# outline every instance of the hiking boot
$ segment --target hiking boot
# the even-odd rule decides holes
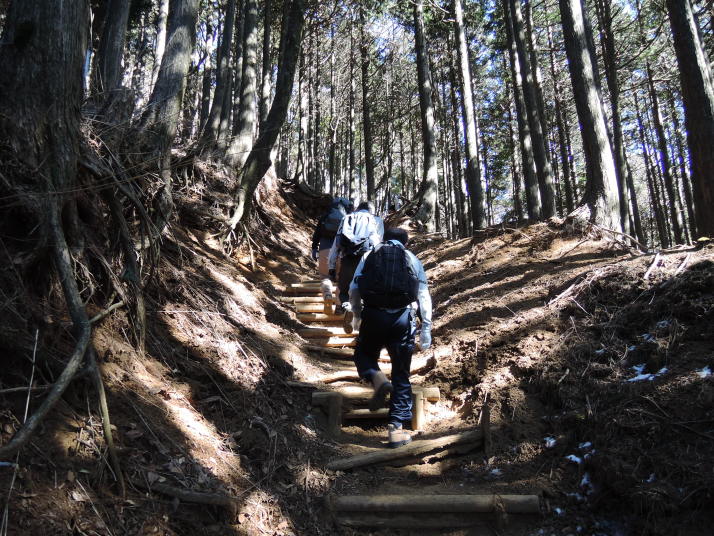
[[[375,373],[371,380],[374,388],[374,393],[368,405],[370,411],[376,411],[384,406],[387,395],[393,391],[393,386],[384,373],[380,371]]]
[[[346,334],[351,334],[353,331],[353,327],[352,323],[354,316],[354,314],[351,309],[351,305],[349,302],[342,305],[345,312],[343,320],[343,328]]]
[[[401,424],[388,424],[388,446],[391,448],[395,448],[406,445],[412,441],[411,435],[408,431],[404,430]]]

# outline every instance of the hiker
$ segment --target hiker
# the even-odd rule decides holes
[[[328,262],[330,279],[338,284],[340,305],[335,308],[335,314],[339,315],[350,311],[349,294],[349,289],[355,270],[363,255],[381,242],[384,229],[382,219],[374,215],[374,206],[371,202],[365,201],[358,204],[357,211],[343,218],[330,251]],[[351,321],[351,316],[347,319]]]
[[[344,216],[352,212],[353,206],[352,202],[345,198],[339,197],[335,197],[331,203],[327,212],[319,219],[312,237],[312,259],[318,262],[318,271],[323,278],[329,278],[328,260],[329,253],[340,225]]]
[[[419,347],[424,351],[431,346],[432,304],[424,268],[416,256],[405,248],[408,241],[408,232],[399,228],[391,228],[384,233],[384,242],[363,256],[355,272],[349,293],[353,320],[353,329],[359,329],[354,359],[360,378],[370,381],[375,391],[369,405],[372,412],[383,406],[387,395],[391,393],[389,408],[388,437],[389,447],[395,448],[411,442],[411,434],[402,425],[412,419],[412,391],[409,379],[412,354],[414,350],[417,315],[421,320]],[[392,382],[379,369],[378,361],[381,350],[386,346],[392,365]]]

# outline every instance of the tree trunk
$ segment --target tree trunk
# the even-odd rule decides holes
[[[453,0],[454,22],[454,30],[459,68],[459,83],[461,99],[461,107],[463,127],[465,136],[466,162],[466,178],[471,199],[471,216],[473,229],[483,229],[484,225],[483,196],[483,188],[481,183],[479,159],[480,159],[475,119],[468,49],[465,37],[461,0]]]
[[[0,49],[0,138],[3,146],[1,167],[3,176],[1,191],[3,199],[13,199],[0,213],[5,223],[11,219],[17,233],[25,226],[28,252],[32,246],[52,260],[74,326],[75,350],[47,396],[11,440],[0,447],[0,459],[8,460],[28,442],[44,418],[61,396],[81,364],[90,339],[91,329],[79,292],[73,269],[75,260],[70,255],[65,231],[66,217],[77,213],[75,195],[83,189],[78,182],[77,168],[81,139],[80,125],[83,96],[83,66],[89,43],[90,13],[89,2],[85,0],[58,3],[45,0],[27,0],[11,3],[5,16]],[[51,289],[50,285],[37,282],[40,288]]]
[[[365,169],[367,193],[367,199],[374,201],[375,191],[374,165],[373,152],[373,141],[371,117],[371,107],[369,93],[369,55],[367,39],[365,32],[365,6],[360,6],[360,44],[361,66],[362,110],[363,108],[363,128],[365,152]]]
[[[245,25],[245,0],[238,0],[237,9],[237,23],[235,31],[235,48],[233,52],[234,64],[233,94],[231,95],[232,115],[233,116],[231,130],[231,136],[234,137],[238,134],[240,124],[239,120],[242,88],[243,62],[243,52],[244,40],[243,40]]]
[[[683,140],[681,125],[677,109],[673,92],[669,91],[669,104],[672,111],[674,134],[677,150],[677,159],[680,171],[688,218],[688,223],[691,237],[697,236],[695,215],[694,214],[694,204],[688,171],[687,172],[686,155]]]
[[[263,37],[262,58],[261,81],[261,87],[259,109],[259,117],[261,128],[267,117],[270,102],[271,84],[271,70],[272,65],[271,58],[271,10],[272,0],[265,0],[263,8]]]
[[[668,198],[665,204],[669,206],[669,215],[676,245],[684,243],[682,232],[681,222],[677,211],[676,194],[672,177],[671,162],[669,154],[666,134],[664,128],[659,104],[659,100],[654,83],[651,69],[648,62],[647,67],[648,84],[652,106],[652,117],[657,138],[657,144],[659,156],[660,172],[661,172]]]
[[[525,105],[525,110],[530,130],[533,144],[533,154],[536,167],[536,172],[541,199],[542,213],[542,218],[548,218],[555,215],[555,201],[552,172],[546,142],[545,134],[543,130],[537,103],[537,97],[533,72],[534,67],[530,63],[526,42],[520,0],[509,0],[513,33],[512,33],[516,46],[522,79],[523,97]]]
[[[711,144],[714,137],[714,87],[708,59],[702,48],[699,29],[695,18],[690,0],[666,0],[679,68],[685,114],[685,120],[691,165],[691,172],[697,232],[699,236],[714,236],[714,157]]]
[[[526,208],[529,220],[533,222],[541,219],[542,212],[540,191],[535,172],[535,166],[531,133],[529,123],[526,118],[525,104],[523,100],[522,79],[518,57],[518,52],[513,35],[513,30],[510,0],[503,0],[504,24],[509,45],[509,58],[511,69],[511,75],[519,134],[522,163],[522,171],[524,176],[526,199]]]
[[[169,7],[166,47],[157,78],[146,112],[142,119],[142,124],[150,152],[154,154],[159,164],[163,185],[157,200],[157,216],[155,224],[160,233],[167,222],[173,209],[172,182],[170,159],[171,144],[175,136],[179,120],[184,91],[194,43],[199,0],[170,0]]]
[[[122,82],[122,60],[124,52],[125,38],[129,13],[129,3],[123,0],[111,0],[108,5],[105,22],[95,61],[95,70],[93,84],[93,89],[101,102],[107,101],[110,97],[111,92],[119,87]]]
[[[169,10],[169,0],[160,0],[159,5],[159,10],[157,22],[157,27],[154,58],[154,62],[152,70],[151,82],[152,86],[156,83],[166,44],[167,26],[167,21]]]
[[[429,233],[435,230],[435,213],[437,201],[437,157],[434,118],[434,109],[432,99],[433,89],[427,54],[424,29],[423,0],[416,0],[413,11],[415,28],[415,41],[416,57],[423,145],[424,163],[422,181],[417,196],[419,203],[417,218],[424,223]]]
[[[558,75],[559,73],[556,67],[555,55],[550,24],[547,29],[550,63],[550,69],[554,84],[554,97],[555,103],[556,123],[563,181],[563,185],[565,192],[565,207],[568,214],[574,210],[575,206],[575,197],[570,179],[571,174],[569,149],[566,136],[563,105],[561,99],[561,88]]]
[[[626,181],[627,173],[627,163],[625,151],[620,110],[620,90],[617,74],[618,70],[615,38],[612,26],[612,18],[610,0],[597,0],[596,5],[599,22],[601,42],[606,79],[610,96],[612,116],[612,136],[620,209],[620,222],[625,233],[630,234],[634,231],[630,227],[630,202],[628,194]],[[635,221],[639,220],[639,214],[635,192],[633,190],[633,213],[635,217]],[[636,223],[638,238],[642,243],[644,239],[640,225]]]
[[[275,94],[264,128],[260,133],[241,171],[240,184],[235,195],[235,208],[229,223],[232,230],[239,222],[245,220],[250,212],[251,200],[256,188],[271,165],[270,158],[271,151],[286,118],[292,92],[294,76],[298,61],[298,56],[300,52],[305,9],[303,0],[292,0],[287,18],[282,24],[288,29],[284,34],[285,42],[281,44],[281,49],[285,51],[278,69]]]
[[[236,135],[230,145],[227,156],[226,161],[229,166],[236,168],[243,167],[251,151],[253,144],[253,135],[257,118],[257,105],[256,101],[257,89],[257,75],[256,71],[257,57],[257,0],[245,0],[244,15],[243,56],[240,101],[238,115],[235,119],[238,123]]]
[[[216,82],[211,109],[202,136],[201,143],[208,152],[219,149],[222,144],[224,148],[227,140],[219,141],[219,137],[222,116],[226,102],[226,94],[230,93],[230,80],[232,73],[230,68],[231,52],[233,41],[233,32],[235,20],[236,0],[228,0],[223,32],[217,54]]]
[[[595,59],[588,44],[590,27],[587,21],[587,14],[584,10],[582,0],[559,0],[563,27],[566,51],[583,141],[583,145],[588,172],[584,201],[589,211],[589,220],[616,231],[621,231],[619,201],[615,165],[606,125],[602,99],[597,86],[595,71],[597,67]]]

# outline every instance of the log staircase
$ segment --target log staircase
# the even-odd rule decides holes
[[[541,498],[536,494],[490,493],[459,493],[448,487],[439,489],[423,489],[411,487],[396,492],[362,495],[328,496],[325,501],[337,525],[348,527],[371,529],[403,529],[417,533],[462,528],[479,530],[478,534],[510,534],[509,527],[520,530],[542,511]],[[311,280],[292,284],[285,288],[281,301],[293,306],[297,319],[309,327],[297,331],[308,343],[303,347],[309,352],[332,358],[343,369],[316,379],[312,382],[291,382],[296,386],[313,388],[311,399],[312,413],[328,437],[336,441],[340,440],[343,425],[364,421],[387,421],[388,408],[371,411],[366,407],[372,392],[370,387],[360,383],[351,360],[358,333],[347,333],[343,326],[343,316],[335,314],[336,294],[331,283]],[[438,388],[424,385],[413,385],[413,410],[412,429],[419,432],[410,444],[396,449],[361,447],[362,453],[338,458],[327,463],[327,469],[334,471],[357,471],[375,467],[402,467],[416,463],[431,462],[480,450],[486,452],[490,451],[490,433],[488,410],[484,412],[478,428],[436,437],[430,437],[427,404],[439,402],[441,395]],[[432,368],[435,364],[435,357],[414,357],[412,364],[412,375]],[[380,358],[380,367],[388,376],[391,371],[388,354],[384,350]]]

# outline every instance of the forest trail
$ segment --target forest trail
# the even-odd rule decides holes
[[[350,358],[359,333],[344,327],[343,316],[334,315],[334,287],[328,282],[306,279],[286,286],[282,301],[293,306],[297,319],[310,327],[297,331],[308,342],[307,351],[332,361],[336,371],[316,377],[312,382],[290,382],[292,386],[311,389],[311,414],[330,437],[340,445],[340,456],[327,464],[327,469],[335,471],[358,471],[391,467],[395,477],[403,478],[419,464],[428,464],[420,472],[433,473],[435,468],[454,463],[455,459],[476,451],[483,457],[490,448],[490,432],[488,410],[483,412],[477,427],[434,437],[429,431],[440,410],[430,407],[440,400],[440,389],[423,383],[425,374],[437,365],[437,351],[427,351],[428,358],[415,355],[412,361],[413,411],[411,426],[413,441],[409,445],[394,449],[387,448],[383,430],[389,413],[386,407],[374,410],[367,408],[373,390],[360,382]],[[422,485],[418,482],[410,486],[379,486],[368,493],[327,497],[326,504],[337,525],[345,527],[380,529],[389,528],[415,531],[420,534],[433,530],[440,535],[445,529],[467,528],[466,534],[496,527],[500,534],[518,534],[528,527],[528,521],[541,516],[541,496],[534,494],[520,494],[486,488],[467,492],[463,487]],[[390,377],[389,355],[384,349],[380,357],[381,369]]]
[[[350,346],[356,334],[344,334],[315,291],[315,269],[306,252],[313,216],[294,209],[308,204],[293,194],[271,197],[243,247],[229,258],[203,229],[201,215],[181,198],[181,224],[164,243],[158,288],[149,295],[151,326],[144,356],[135,352],[125,331],[131,320],[121,308],[96,325],[95,344],[100,357],[129,491],[126,501],[113,492],[113,479],[102,460],[101,424],[88,409],[88,391],[78,382],[24,456],[15,489],[11,520],[19,535],[67,534],[67,525],[86,533],[160,535],[301,535],[426,533],[428,522],[463,523],[451,509],[477,508],[473,503],[443,504],[462,496],[538,496],[542,514],[534,516],[480,514],[487,526],[432,528],[432,534],[498,534],[512,536],[641,534],[655,522],[665,535],[687,515],[687,536],[710,524],[709,500],[714,389],[711,325],[714,308],[714,246],[682,248],[649,255],[629,250],[608,234],[578,230],[560,220],[517,228],[492,227],[472,239],[453,240],[413,232],[410,246],[426,268],[434,305],[433,349],[414,356],[413,383],[425,393],[423,431],[413,443],[447,438],[451,446],[426,447],[395,467],[369,464],[350,469],[332,465],[355,456],[400,450],[385,448],[386,420],[363,420],[359,410],[343,422],[336,440],[324,407],[334,390],[358,404],[368,390],[358,384],[351,356]],[[378,514],[374,511],[334,515],[357,500],[373,495],[431,497],[442,514]],[[24,399],[7,394],[8,412],[20,413]],[[481,440],[484,423],[490,424],[490,451],[486,454]],[[346,526],[384,523],[387,516],[403,528]],[[311,289],[286,296],[285,289],[301,281]],[[6,418],[0,432],[6,441],[13,428]],[[36,517],[36,511],[52,511],[49,521]],[[317,339],[304,330],[322,330]]]

